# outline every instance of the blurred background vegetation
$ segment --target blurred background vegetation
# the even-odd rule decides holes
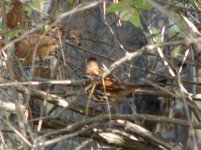
[[[76,149],[120,149],[145,150],[165,149],[196,150],[201,149],[200,143],[201,113],[200,76],[201,56],[201,2],[197,0],[170,0],[166,1],[160,0],[0,0],[0,46],[1,50],[0,63],[0,149]],[[138,89],[133,92],[131,97],[126,97],[121,100],[118,113],[107,105],[98,107],[92,101],[88,111],[86,107],[89,100],[86,89],[96,81],[85,79],[85,64],[88,57],[95,57],[101,65],[105,66],[107,74],[113,74],[125,83],[134,84],[144,84],[151,85],[152,89]]]

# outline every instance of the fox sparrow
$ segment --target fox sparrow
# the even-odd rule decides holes
[[[90,100],[96,103],[101,104],[108,104],[106,103],[112,104],[117,102],[118,103],[121,99],[126,97],[132,93],[135,89],[146,87],[150,87],[150,85],[136,84],[131,85],[122,82],[116,77],[111,74],[110,74],[104,78],[100,81],[97,82],[92,85],[89,86],[91,87],[87,89],[87,93]],[[104,68],[101,68],[98,63],[96,58],[92,57],[91,57],[87,59],[86,64],[86,77],[91,78],[92,78],[99,76],[103,71],[104,73]]]

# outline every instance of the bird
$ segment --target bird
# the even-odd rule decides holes
[[[150,85],[140,84],[128,84],[120,81],[117,77],[112,74],[110,74],[100,80],[92,84],[91,83],[89,87],[87,90],[88,98],[89,100],[99,104],[108,104],[112,105],[116,103],[119,103],[121,100],[122,99],[132,94],[134,90],[141,88],[151,87]],[[96,58],[94,57],[89,57],[86,61],[86,69],[85,76],[90,79],[91,79],[95,78],[101,75],[105,70],[105,68],[100,66]]]

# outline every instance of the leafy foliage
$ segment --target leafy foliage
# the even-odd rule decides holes
[[[113,4],[107,8],[107,12],[113,13],[115,12],[119,12],[119,18],[124,21],[128,21],[134,25],[138,27],[140,26],[140,18],[139,11],[140,9],[145,10],[149,10],[153,7],[148,3],[143,1],[145,0],[139,0],[135,1],[131,0],[126,0],[124,1],[125,0],[121,1],[115,4]]]
[[[61,149],[62,145],[76,149],[116,149],[124,149],[153,150],[170,149],[181,150],[185,148],[193,149],[200,140],[197,130],[201,128],[201,107],[196,101],[200,99],[200,66],[201,44],[200,40],[201,30],[200,24],[201,20],[200,12],[201,8],[200,1],[187,0],[167,1],[158,1],[132,0],[96,1],[62,0],[35,0],[25,4],[21,1],[15,0],[10,0],[8,4],[3,0],[0,4],[1,10],[0,47],[1,51],[0,60],[1,77],[0,82],[0,149],[53,149]]]

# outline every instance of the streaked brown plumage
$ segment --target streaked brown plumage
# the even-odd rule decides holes
[[[100,81],[91,86],[88,90],[88,95],[93,102],[98,103],[104,104],[108,101],[109,104],[112,104],[120,101],[121,99],[126,97],[132,93],[135,89],[140,88],[147,87],[151,87],[148,85],[137,84],[131,85],[127,84],[120,81],[114,76],[110,74]],[[104,70],[99,65],[96,59],[96,58],[91,57],[87,59],[86,64],[86,77],[91,78],[93,78],[99,76]]]

